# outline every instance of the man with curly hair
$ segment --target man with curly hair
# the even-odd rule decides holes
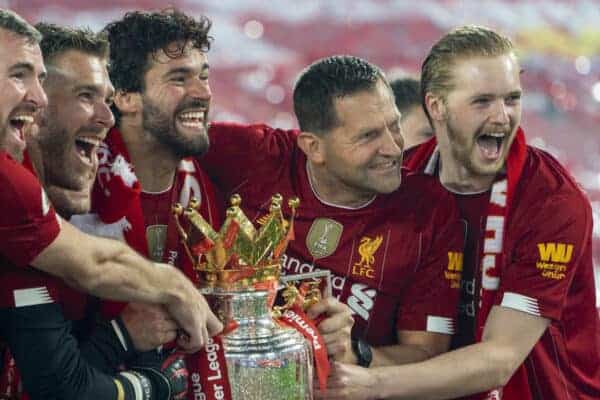
[[[122,19],[108,24],[104,30],[108,35],[111,46],[109,74],[116,90],[113,108],[117,122],[100,149],[100,163],[97,180],[93,193],[94,214],[76,218],[77,224],[88,232],[104,233],[124,240],[141,253],[179,267],[193,279],[195,275],[190,261],[180,243],[171,211],[173,204],[179,202],[186,208],[191,198],[199,199],[201,215],[214,226],[219,226],[222,213],[222,200],[197,161],[208,149],[208,118],[211,96],[207,55],[212,39],[209,35],[211,21],[204,16],[195,19],[177,10],[170,9],[160,12],[128,12]],[[318,305],[327,318],[319,325],[344,335],[352,323],[349,309],[332,298]],[[121,309],[123,305],[107,304],[104,308],[104,316],[111,318]],[[192,360],[188,360],[188,366],[197,364]]]

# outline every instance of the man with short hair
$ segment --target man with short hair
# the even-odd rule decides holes
[[[401,170],[403,144],[400,115],[394,103],[393,94],[383,74],[377,67],[359,58],[348,56],[335,56],[316,61],[301,74],[294,89],[294,108],[301,130],[284,131],[259,124],[212,123],[209,131],[212,148],[200,161],[224,192],[241,194],[243,210],[255,221],[267,212],[271,193],[278,192],[286,198],[298,196],[300,203],[294,225],[295,237],[284,256],[284,274],[309,272],[320,269],[332,271],[332,294],[353,311],[355,322],[351,341],[322,322],[319,326],[333,358],[363,365],[387,365],[425,359],[448,349],[453,330],[462,257],[462,229],[452,197],[439,188],[431,178],[406,176]],[[323,307],[316,307],[308,312],[314,318],[324,311]]]
[[[36,113],[46,106],[47,100],[41,84],[46,74],[39,45],[40,34],[19,16],[8,10],[0,10],[0,89],[3,95],[0,100],[0,187],[0,202],[4,208],[0,220],[0,256],[3,269],[11,267],[25,268],[29,265],[57,276],[72,285],[99,296],[122,300],[163,304],[190,337],[180,339],[180,344],[190,350],[198,349],[208,338],[207,325],[210,333],[217,333],[223,326],[210,311],[204,299],[183,275],[171,269],[159,268],[145,260],[129,248],[115,241],[93,238],[83,234],[56,216],[36,178],[14,159],[19,158],[25,146],[24,132],[31,127]],[[16,303],[30,304],[31,296],[2,290],[1,295]],[[48,298],[48,293],[43,291],[34,295],[37,302]]]
[[[423,109],[421,94],[420,83],[418,79],[408,77],[406,78],[399,78],[389,82],[394,93],[395,101],[397,107],[401,114],[401,122],[403,129],[403,133],[405,149],[409,149],[430,139],[434,135],[429,121]]]
[[[597,399],[600,394],[600,324],[596,308],[591,251],[592,219],[589,201],[569,173],[549,153],[526,145],[521,122],[521,70],[512,44],[508,38],[488,28],[467,25],[449,32],[433,46],[423,65],[421,78],[424,103],[437,138],[417,148],[408,160],[409,167],[435,177],[457,200],[468,225],[458,334],[454,344],[458,349],[420,363],[370,371],[347,365],[338,365],[327,398],[343,399],[398,398],[449,399],[473,394],[472,399]]]
[[[0,313],[3,323],[0,327],[0,337],[7,339],[28,397],[34,399],[51,399],[114,398],[137,399],[137,387],[143,388],[140,399],[159,399],[185,390],[185,378],[174,377],[174,371],[183,366],[181,358],[173,357],[166,362],[145,363],[144,368],[118,373],[122,365],[129,364],[140,366],[139,352],[150,350],[175,338],[177,326],[160,306],[131,305],[118,317],[108,323],[98,324],[90,337],[87,332],[93,319],[88,313],[94,308],[94,301],[65,285],[60,280],[31,268],[7,268],[0,271],[3,290],[15,294],[14,298],[4,295],[0,300]],[[106,39],[88,30],[65,28],[47,24],[39,24],[35,27],[44,35],[40,45],[49,74],[42,85],[48,97],[48,106],[39,116],[39,133],[34,137],[27,137],[27,143],[36,169],[44,172],[44,186],[49,194],[49,199],[63,217],[88,211],[91,186],[96,176],[98,145],[114,122],[110,107],[114,91],[106,69],[109,45]],[[0,396],[15,394],[19,389],[18,381],[9,377],[16,377],[16,368],[9,362],[0,378],[0,382],[9,384],[1,389]]]

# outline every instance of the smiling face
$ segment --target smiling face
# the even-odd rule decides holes
[[[179,157],[195,156],[203,154],[208,148],[208,115],[211,97],[211,93],[208,81],[209,68],[206,54],[197,49],[188,46],[184,50],[183,54],[176,58],[169,57],[161,50],[155,53],[150,62],[151,66],[145,75],[144,88],[142,95],[143,109],[142,123],[144,130],[158,141],[172,150],[173,154]],[[169,46],[178,46],[176,42]]]
[[[106,69],[106,61],[99,57],[75,50],[69,50],[54,57],[48,67],[49,76],[44,85],[48,95],[49,103],[47,110],[40,117],[40,131],[37,138],[43,160],[45,184],[55,206],[63,216],[88,212],[90,205],[90,192],[98,167],[97,149],[100,143],[106,136],[108,129],[115,123],[110,107],[114,91]]]
[[[0,28],[0,147],[8,152],[14,158],[20,160],[25,146],[24,133],[30,128],[34,121],[35,113],[47,105],[47,99],[41,85],[46,73],[40,49],[38,45],[30,42],[27,38]]]
[[[338,124],[323,135],[324,153],[323,165],[329,176],[329,182],[336,184],[339,190],[356,193],[356,197],[381,193],[390,193],[399,187],[401,180],[401,170],[403,143],[400,116],[395,104],[393,95],[389,87],[379,80],[374,88],[357,92],[334,100],[334,105]]]
[[[454,89],[447,93],[444,116],[437,121],[435,129],[442,154],[442,169],[444,161],[455,163],[466,170],[473,177],[493,177],[502,169],[521,119],[521,101],[520,68],[513,52],[501,55],[489,57],[472,57],[456,62],[452,69],[453,85]]]

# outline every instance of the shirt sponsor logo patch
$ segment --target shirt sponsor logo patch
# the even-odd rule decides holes
[[[375,277],[374,273],[375,271],[373,265],[375,262],[375,254],[381,245],[383,240],[383,235],[379,235],[374,238],[372,238],[365,236],[360,239],[360,243],[358,247],[358,252],[360,256],[360,260],[353,265],[352,270],[352,275],[357,276],[364,276],[371,279]]]
[[[356,283],[351,286],[350,294],[347,299],[347,303],[353,314],[358,314],[363,320],[368,321],[369,319],[370,312],[374,305],[377,292],[375,289],[370,288],[366,285],[361,283]]]
[[[447,269],[444,273],[445,278],[450,282],[451,288],[459,288],[460,286],[461,275],[463,268],[463,252],[448,252],[448,264]]]
[[[548,242],[546,243],[538,243],[537,245],[539,253],[539,261],[536,262],[536,268],[539,270],[542,277],[550,279],[561,280],[566,276],[567,265],[571,260],[573,252],[573,245],[571,244]]]
[[[306,238],[306,242],[307,248],[311,255],[316,259],[327,257],[335,252],[339,243],[343,230],[343,225],[334,220],[326,218],[316,218],[313,222]]]

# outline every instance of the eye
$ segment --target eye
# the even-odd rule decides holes
[[[93,101],[93,99],[94,95],[90,92],[82,92],[78,95],[80,99],[87,101]]]
[[[506,104],[508,104],[513,105],[518,103],[519,102],[521,98],[521,94],[515,94],[510,96],[505,99]]]
[[[183,76],[181,76],[177,75],[179,76],[174,76],[169,80],[172,82],[176,84],[181,84],[185,83],[185,77]]]
[[[17,71],[13,73],[9,76],[12,78],[21,80],[25,78],[26,76],[25,72],[21,71]]]
[[[491,100],[490,98],[485,97],[483,98],[476,98],[473,102],[474,104],[482,106],[489,104]]]

